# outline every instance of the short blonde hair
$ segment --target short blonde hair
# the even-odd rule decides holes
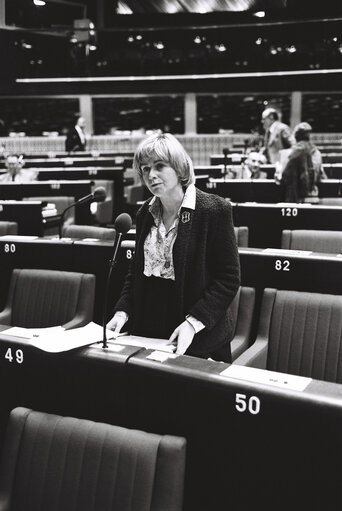
[[[195,175],[192,161],[182,145],[175,137],[169,133],[158,133],[151,135],[142,141],[137,148],[134,156],[133,165],[134,170],[138,173],[139,177],[143,182],[142,171],[142,166],[148,162],[152,158],[156,157],[156,158],[169,163],[179,177],[183,187],[186,187],[195,182]]]

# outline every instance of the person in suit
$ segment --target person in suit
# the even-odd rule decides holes
[[[265,132],[264,146],[263,151],[267,159],[268,163],[276,164],[280,158],[280,150],[290,148],[293,142],[289,126],[283,123],[279,119],[279,113],[273,108],[268,108],[263,111],[261,121],[263,125]]]
[[[17,183],[21,183],[30,182],[36,180],[38,172],[30,169],[22,169],[25,163],[23,155],[16,155],[7,155],[5,161],[5,165],[7,169],[7,173],[0,174],[0,183],[8,183],[12,182]]]
[[[260,166],[266,163],[266,158],[261,152],[252,151],[248,153],[247,157],[241,166],[237,167],[237,169],[233,176],[234,179],[267,179],[267,172],[261,170]]]
[[[85,121],[84,117],[77,115],[75,121],[71,127],[68,131],[66,137],[65,145],[65,149],[67,152],[80,151],[84,151],[86,147],[86,138],[84,130],[85,126]]]
[[[129,333],[142,336],[168,339],[175,344],[177,353],[228,362],[231,361],[230,341],[233,335],[233,318],[229,307],[240,286],[240,273],[238,252],[233,226],[231,205],[221,197],[203,192],[196,188],[192,161],[178,140],[171,133],[154,134],[142,141],[135,153],[133,165],[144,184],[153,195],[140,208],[136,217],[136,250],[119,299],[114,308],[114,316],[106,326],[119,333],[126,322]]]

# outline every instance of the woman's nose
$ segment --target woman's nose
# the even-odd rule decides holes
[[[149,178],[152,180],[155,176],[156,178],[157,174],[156,169],[152,166],[150,171],[149,174]]]

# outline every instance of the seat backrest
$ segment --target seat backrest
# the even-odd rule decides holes
[[[63,237],[78,238],[92,238],[97,239],[114,241],[116,231],[112,228],[101,227],[95,226],[79,225],[73,224],[74,225],[63,226],[62,233]]]
[[[7,305],[11,310],[11,325],[29,328],[48,327],[66,324],[78,315],[84,325],[93,320],[93,314],[96,276],[90,274],[42,269],[13,269]]]
[[[325,253],[342,253],[342,231],[309,230],[283,230],[282,233],[281,248],[285,249],[300,250],[307,250]]]
[[[84,511],[181,511],[182,507],[185,464],[185,452],[186,442],[184,438],[143,432],[91,421],[42,413],[23,408],[15,408],[10,415],[0,472],[0,502],[6,502],[8,506],[1,509],[20,511],[50,511],[54,509],[66,511],[77,509]]]
[[[260,325],[258,337],[268,337],[267,369],[292,374],[310,377],[342,384],[342,296],[317,293],[270,289],[265,289],[260,317]]]
[[[6,235],[11,234],[16,235],[18,232],[18,224],[17,222],[7,221],[0,221],[0,235]]]
[[[248,226],[240,226],[236,227],[235,225],[234,229],[235,237],[236,237],[237,245],[240,247],[248,247],[248,242],[249,230]]]

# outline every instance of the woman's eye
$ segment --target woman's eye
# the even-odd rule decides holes
[[[152,168],[148,166],[144,166],[143,168],[142,166],[142,171],[144,174],[149,173],[149,172],[151,169]]]
[[[165,165],[165,164],[161,162],[162,163],[159,163],[156,165],[156,169],[159,170],[161,170]]]

